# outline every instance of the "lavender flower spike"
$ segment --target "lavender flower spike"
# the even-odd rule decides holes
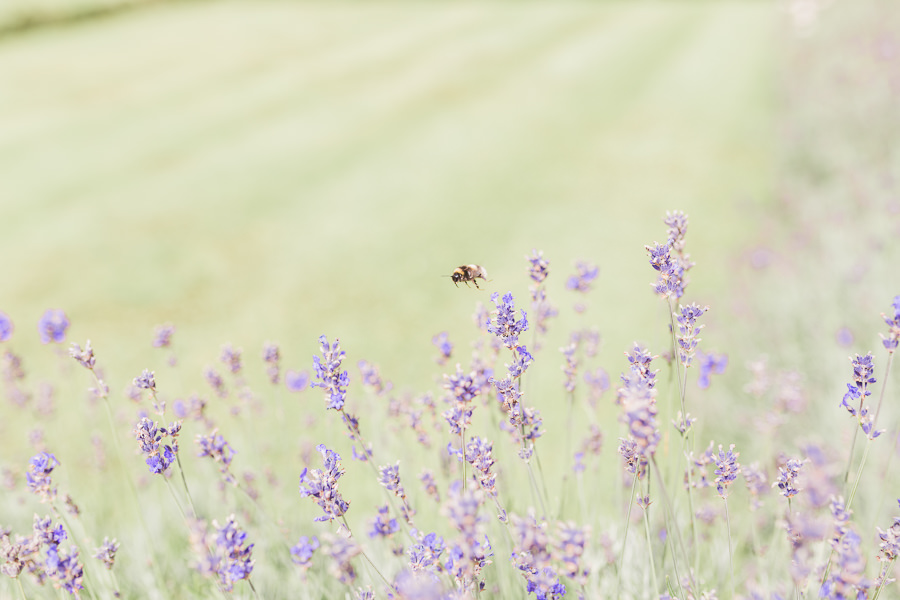
[[[894,353],[900,343],[900,295],[894,297],[892,305],[893,311],[893,315],[889,316],[883,313],[881,315],[889,329],[887,336],[880,334],[883,345],[890,354]],[[3,336],[0,336],[1,341]]]
[[[722,445],[719,445],[719,449],[718,454],[713,454],[713,459],[717,467],[715,471],[716,477],[715,481],[718,493],[723,499],[727,497],[727,488],[736,478],[741,469],[740,464],[736,461],[740,453],[734,452],[734,444],[731,444],[727,453],[723,451]]]
[[[325,470],[304,468],[300,475],[300,491],[301,497],[312,497],[317,504],[321,507],[325,514],[313,520],[317,521],[331,521],[344,515],[349,508],[349,502],[344,500],[337,488],[337,482],[345,472],[340,462],[340,455],[329,449],[321,443],[316,449],[323,455]]]
[[[319,339],[323,361],[318,355],[313,358],[315,375],[319,382],[312,382],[310,387],[319,387],[326,391],[328,398],[326,409],[342,410],[347,393],[346,388],[349,383],[349,375],[346,370],[340,371],[341,363],[346,353],[340,349],[339,340],[336,339],[333,345],[329,346],[326,336],[322,335]]]
[[[521,319],[517,320],[515,316],[514,298],[511,292],[507,292],[500,300],[499,293],[495,292],[490,296],[496,307],[496,317],[488,322],[487,330],[501,339],[506,347],[512,349],[518,345],[518,336],[529,329],[526,312],[521,310]]]

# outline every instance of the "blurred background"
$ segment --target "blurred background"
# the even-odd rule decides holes
[[[563,288],[578,259],[601,268],[589,309],[613,357],[658,327],[642,328],[640,316],[659,311],[643,246],[664,239],[666,210],[683,210],[691,216],[690,245],[699,302],[727,288],[731,257],[753,231],[756,210],[767,202],[773,179],[777,8],[772,2],[300,2],[286,1],[108,2],[4,2],[0,43],[0,221],[5,225],[0,248],[5,263],[0,306],[17,324],[16,346],[37,347],[36,321],[47,307],[63,308],[72,322],[70,340],[92,339],[117,391],[140,370],[156,324],[172,322],[187,372],[198,375],[226,341],[257,355],[265,339],[279,341],[287,361],[308,366],[319,335],[339,336],[352,357],[376,361],[394,378],[416,385],[431,381],[432,358],[409,345],[427,346],[435,333],[452,328],[467,336],[476,301],[488,303],[491,290],[526,298],[525,255],[540,249],[551,263],[550,296],[560,306],[576,301]],[[454,288],[447,275],[467,262],[484,265],[491,278],[486,291]],[[559,346],[568,334],[565,324],[555,329]]]

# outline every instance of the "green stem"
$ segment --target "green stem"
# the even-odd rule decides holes
[[[725,505],[726,524],[728,535],[730,570],[730,577],[732,598],[735,598],[734,571],[733,560],[733,551],[732,538],[731,534],[729,513],[728,509],[727,498],[723,498]]]
[[[856,479],[847,501],[845,509],[849,512],[853,500],[857,491],[860,482],[863,469],[864,468],[871,443],[871,439],[867,438],[867,442],[865,446],[863,455],[859,467]]]
[[[621,576],[624,565],[624,560],[627,542],[627,537],[630,525],[630,517],[636,493],[638,478],[636,473],[634,474],[631,495],[626,515],[626,521],[621,552],[618,564],[616,584],[616,592],[614,597],[618,598],[619,596],[620,584]]]
[[[20,578],[17,576],[16,578],[17,586],[19,590],[21,597],[23,600],[27,600],[27,598],[23,587]]]
[[[657,596],[659,588],[658,586],[654,560],[653,557],[652,541],[650,533],[648,511],[645,507],[643,511],[643,516],[644,526],[648,547],[648,556],[650,564],[651,578],[653,589],[653,597]]]

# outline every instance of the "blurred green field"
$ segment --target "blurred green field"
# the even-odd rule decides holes
[[[395,379],[419,384],[430,357],[407,353],[408,343],[469,321],[476,300],[488,301],[488,293],[457,289],[445,278],[458,263],[481,262],[494,278],[488,289],[525,294],[523,254],[541,248],[552,262],[551,297],[567,305],[563,284],[577,258],[599,263],[602,275],[591,308],[613,354],[654,329],[636,331],[629,317],[654,310],[642,246],[665,235],[660,221],[666,210],[679,208],[691,214],[697,294],[710,296],[727,284],[728,256],[749,231],[743,210],[759,202],[770,184],[772,164],[772,5],[758,2],[642,3],[304,3],[271,1],[165,4],[97,21],[12,37],[0,43],[0,144],[2,256],[7,257],[0,306],[17,322],[19,348],[34,347],[33,322],[50,305],[67,309],[75,341],[90,338],[116,369],[135,369],[155,324],[171,320],[179,329],[175,339],[198,364],[215,358],[219,344],[229,340],[255,353],[265,338],[282,342],[289,362],[307,364],[318,335],[340,336],[353,356],[375,360]]]

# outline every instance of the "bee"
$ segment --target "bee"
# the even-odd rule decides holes
[[[476,288],[480,289],[475,279],[480,278],[487,281],[487,271],[481,266],[473,264],[468,265],[462,265],[456,268],[450,276],[452,280],[457,287],[459,282],[464,282],[467,286],[470,281],[475,284]]]

